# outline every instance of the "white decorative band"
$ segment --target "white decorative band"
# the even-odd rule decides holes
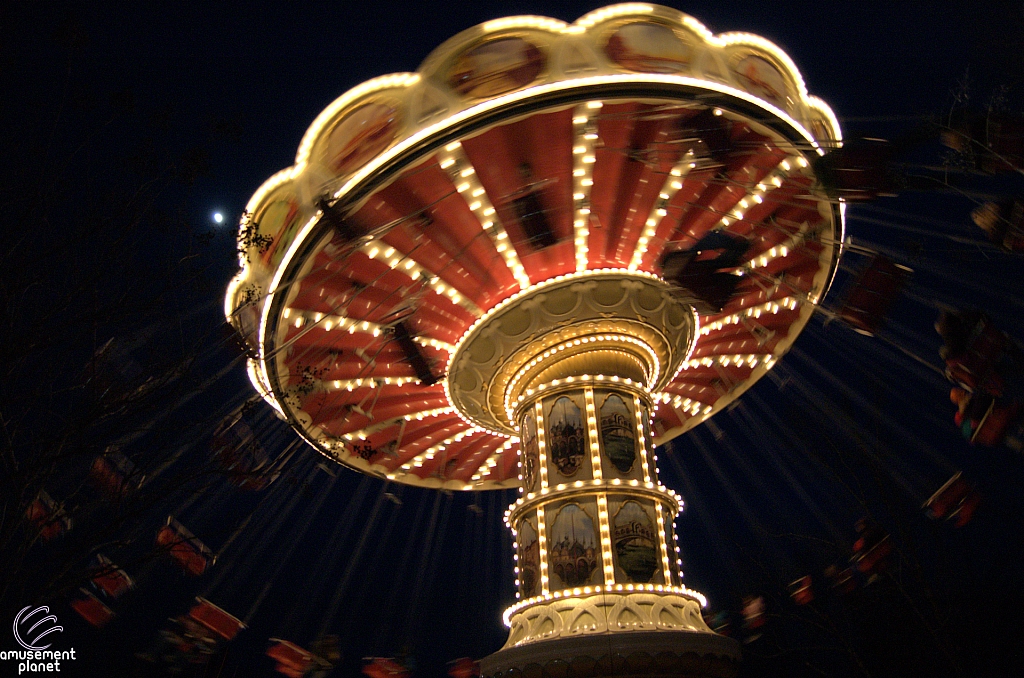
[[[713,633],[703,620],[699,601],[692,598],[669,593],[615,593],[610,592],[586,597],[556,599],[546,603],[530,605],[513,614],[506,622],[510,627],[510,637],[503,648],[507,648],[547,639],[613,632],[646,631],[687,631]]]

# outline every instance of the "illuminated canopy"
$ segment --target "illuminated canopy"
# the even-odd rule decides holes
[[[228,288],[224,311],[252,348],[249,373],[258,391],[326,456],[356,469],[412,484],[455,489],[518,487],[518,433],[512,411],[530,387],[561,378],[545,351],[576,361],[566,374],[587,373],[587,361],[597,354],[658,403],[650,431],[658,445],[693,427],[738,397],[788,350],[832,281],[842,237],[842,210],[817,191],[809,160],[842,139],[835,117],[824,103],[809,95],[789,56],[763,38],[738,32],[715,36],[693,18],[660,6],[629,4],[600,9],[570,24],[542,17],[513,17],[481,24],[450,39],[429,55],[416,73],[391,74],[356,86],[322,111],[301,141],[294,166],[275,174],[252,196],[240,227],[241,271]],[[725,229],[752,241],[738,292],[721,313],[697,315],[660,277],[659,261],[664,252],[689,247],[711,229]]]

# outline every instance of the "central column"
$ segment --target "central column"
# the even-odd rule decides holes
[[[504,613],[511,630],[506,648],[542,639],[634,630],[683,630],[710,633],[699,612],[704,597],[682,586],[679,553],[672,524],[681,507],[681,498],[658,482],[653,440],[650,429],[652,399],[645,386],[625,377],[579,376],[554,380],[526,391],[514,414],[520,430],[521,497],[510,507],[506,519],[515,536],[517,603]]]
[[[736,673],[739,652],[736,642],[713,633],[701,618],[702,595],[683,586],[673,524],[683,500],[658,482],[651,417],[656,398],[689,357],[698,329],[696,314],[662,280],[646,274],[612,269],[569,274],[523,291],[484,314],[462,338],[452,354],[446,386],[450,400],[468,422],[518,439],[520,495],[505,516],[515,540],[517,602],[503,613],[511,634],[501,650],[481,660],[481,673],[489,678],[543,678],[605,676],[730,676]]]

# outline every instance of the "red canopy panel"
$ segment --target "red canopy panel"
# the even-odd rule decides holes
[[[482,441],[481,445],[468,454],[460,455],[461,461],[451,476],[456,479],[468,482],[473,474],[477,472],[487,460],[505,444],[505,440],[495,436],[490,436]],[[512,449],[502,455],[501,459],[506,458]],[[499,471],[502,479],[508,476]],[[487,472],[481,475],[487,476]]]
[[[302,350],[298,349],[285,361],[291,372],[287,384],[291,386],[308,383],[310,377],[325,382],[360,379],[415,378],[416,374],[408,362],[406,354],[393,342],[356,350],[347,351],[318,346]],[[419,346],[422,352],[438,373],[442,372],[447,361],[447,352],[430,346]]]
[[[624,119],[628,123],[605,122],[610,120],[620,120],[618,111],[602,109],[599,136],[606,127],[611,135],[595,153],[594,186],[592,193],[595,212],[605,235],[597,247],[590,246],[590,256],[598,258],[597,266],[624,266],[629,264],[637,240],[671,169],[678,160],[681,147],[670,144],[677,130],[678,115],[667,111],[653,114],[651,105],[637,106],[637,114]]]
[[[538,114],[527,119],[495,127],[471,139],[463,140],[462,147],[476,171],[477,176],[504,227],[531,282],[536,282],[574,270],[572,227],[573,216],[572,211],[572,108],[560,111]],[[516,208],[517,200],[529,193],[534,193],[548,225],[555,244],[544,247],[532,242],[522,223]]]
[[[387,421],[394,418],[442,408],[450,406],[440,385],[413,389],[408,385],[384,387],[376,403],[371,403],[374,395],[368,387],[350,392],[344,390],[312,393],[302,403],[302,408],[312,416],[314,424],[330,430],[333,435],[342,435],[360,430],[381,421]],[[353,406],[358,407],[363,413],[358,412]],[[364,406],[357,406],[362,401]]]
[[[494,437],[486,434],[477,434],[449,444],[431,460],[425,461],[423,465],[416,470],[418,474],[424,476],[437,475],[445,479],[454,478],[457,474],[460,466],[475,461],[477,467],[486,461],[487,456],[485,453],[480,459],[480,449],[486,449],[490,445],[493,450]]]
[[[433,447],[441,444],[446,440],[460,433],[470,431],[470,425],[460,419],[446,422],[444,426],[438,428],[427,434],[403,444],[398,453],[398,461],[402,464],[409,462]]]

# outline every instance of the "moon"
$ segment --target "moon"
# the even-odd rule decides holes
[[[223,214],[220,212],[215,212],[212,214],[212,218],[215,223],[219,224],[223,222],[224,218]]]

